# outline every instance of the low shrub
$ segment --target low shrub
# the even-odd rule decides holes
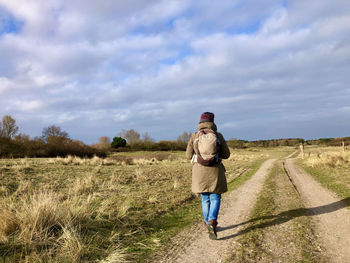
[[[8,138],[0,137],[0,158],[11,158],[34,157],[54,157],[59,156],[64,157],[70,155],[78,156],[83,157],[91,157],[95,156],[104,157],[106,156],[106,149],[98,149],[87,145],[80,141],[63,138],[57,136],[49,138],[46,142],[39,138],[32,139],[26,138],[18,138],[12,139]]]

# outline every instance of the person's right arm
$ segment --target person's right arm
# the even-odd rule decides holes
[[[187,145],[186,152],[186,158],[189,160],[191,160],[194,153],[193,143],[194,139],[195,133],[193,133]]]

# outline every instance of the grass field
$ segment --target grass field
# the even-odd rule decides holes
[[[345,198],[350,196],[350,149],[346,149],[344,153],[342,147],[307,147],[305,150],[305,160],[298,159],[298,164],[300,165],[310,174],[324,186],[338,194],[340,196]]]
[[[184,152],[134,152],[114,154],[105,159],[97,158],[83,159],[70,156],[66,158],[20,159],[0,159],[0,223],[0,257],[2,261],[15,262],[98,262],[147,261],[152,255],[166,246],[166,240],[183,228],[197,220],[200,216],[199,203],[191,192],[191,165],[184,157]],[[252,148],[248,150],[233,150],[230,159],[225,161],[228,180],[245,171],[249,176],[249,169],[257,167],[262,160],[280,155],[293,149],[271,149],[267,151]],[[230,187],[236,187],[245,181],[243,176],[230,183]]]

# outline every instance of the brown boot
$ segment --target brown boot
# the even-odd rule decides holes
[[[214,218],[213,220],[210,220],[208,225],[209,237],[211,239],[216,240],[217,238],[217,222]]]

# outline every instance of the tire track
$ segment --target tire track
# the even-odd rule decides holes
[[[285,167],[286,171],[289,176],[291,181],[295,186],[305,203],[308,215],[312,217],[315,222],[317,231],[320,241],[326,249],[326,253],[330,256],[331,262],[350,262],[350,211],[346,209],[347,205],[338,197],[333,193],[322,186],[309,175],[300,168],[295,165],[294,160],[288,158],[285,162]]]

